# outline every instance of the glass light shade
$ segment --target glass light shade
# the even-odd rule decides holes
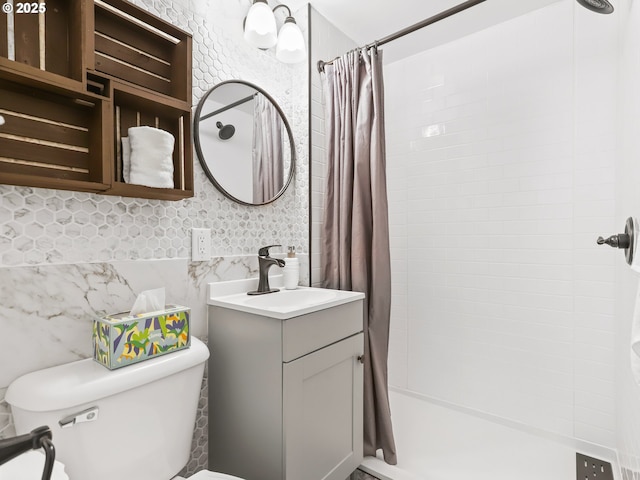
[[[257,48],[266,49],[273,47],[277,41],[277,29],[275,17],[272,11],[266,3],[257,0],[252,6],[249,11],[246,18],[244,32],[244,39],[249,43]]]
[[[276,49],[276,58],[283,63],[297,63],[303,61],[306,57],[306,51],[304,38],[302,32],[295,22],[292,17],[289,16],[280,30],[278,37]]]

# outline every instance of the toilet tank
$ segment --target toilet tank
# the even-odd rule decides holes
[[[139,480],[168,480],[177,474],[188,462],[205,362],[209,356],[207,346],[193,337],[191,347],[187,349],[113,371],[108,370],[91,359],[83,360],[30,373],[15,380],[8,388],[4,399],[11,405],[17,435],[26,433],[39,426],[48,425],[52,430],[57,459],[63,463],[71,480],[112,480],[129,478]],[[60,425],[75,417],[79,420],[64,428]]]

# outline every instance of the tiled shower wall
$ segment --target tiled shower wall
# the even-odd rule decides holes
[[[193,37],[193,101],[194,105],[210,87],[223,80],[242,79],[259,85],[272,95],[283,109],[292,126],[297,157],[296,175],[287,192],[273,204],[259,207],[245,207],[229,201],[213,187],[195,158],[195,197],[176,202],[115,197],[92,194],[0,185],[0,327],[4,339],[0,354],[0,400],[10,382],[22,373],[91,356],[90,331],[91,320],[96,313],[124,311],[130,307],[137,293],[143,289],[166,286],[168,302],[186,304],[192,308],[193,334],[206,336],[206,284],[211,281],[257,276],[255,256],[259,247],[270,244],[294,245],[302,255],[302,267],[308,251],[308,99],[306,63],[290,66],[276,61],[273,52],[264,52],[246,45],[242,37],[242,22],[251,2],[235,0],[135,0],[136,4],[192,33]],[[190,230],[193,226],[212,229],[213,258],[208,262],[190,262]],[[196,444],[198,449],[190,465],[190,473],[206,465],[206,453],[205,418],[199,418]],[[0,401],[0,438],[13,433],[7,406]],[[293,13],[302,29],[306,24],[307,10]],[[305,270],[302,282],[309,280]]]
[[[640,135],[638,135],[638,120],[640,116],[640,96],[638,88],[640,84],[640,58],[638,54],[640,47],[640,4],[631,0],[622,0],[615,5],[621,13],[619,30],[621,50],[620,61],[620,85],[619,92],[620,104],[618,124],[622,139],[617,169],[620,173],[617,178],[616,203],[616,225],[621,232],[620,227],[628,216],[640,217],[640,190],[637,183],[640,178]],[[617,416],[616,431],[618,452],[625,480],[636,480],[640,478],[640,359],[630,353],[631,327],[634,316],[634,304],[638,293],[639,277],[618,259],[616,263],[616,311],[617,323],[616,360],[616,400]],[[634,377],[631,368],[630,362],[635,362],[638,371]]]
[[[311,44],[310,54],[312,71],[310,80],[311,86],[311,156],[310,165],[312,178],[311,185],[312,206],[311,213],[312,217],[311,234],[311,281],[314,286],[320,286],[323,280],[321,265],[321,245],[324,204],[325,181],[327,173],[324,112],[321,77],[316,68],[317,62],[321,60],[328,61],[356,47],[356,43],[340,31],[315,9],[310,5],[309,15],[311,26],[310,32]]]
[[[384,68],[393,280],[393,306],[389,369],[391,385],[542,430],[612,448],[616,447],[614,280],[615,264],[624,260],[617,252],[597,247],[595,239],[601,234],[621,229],[615,222],[616,92],[617,16],[594,15],[571,0],[564,0],[550,6],[389,65]]]

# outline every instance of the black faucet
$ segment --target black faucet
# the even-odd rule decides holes
[[[278,247],[282,245],[270,245],[259,249],[258,255],[259,267],[259,280],[258,289],[255,291],[248,292],[248,295],[259,295],[278,292],[280,289],[270,289],[269,282],[268,274],[269,270],[272,265],[277,265],[281,267],[285,266],[284,260],[270,257],[269,253],[269,249],[273,247]]]
[[[27,434],[2,440],[0,440],[0,465],[1,465],[30,450],[37,450],[44,447],[45,453],[45,462],[42,480],[50,480],[55,460],[55,449],[52,440],[52,434],[48,426],[44,426],[35,429]]]

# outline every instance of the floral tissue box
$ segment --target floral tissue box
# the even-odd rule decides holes
[[[127,312],[107,316],[94,320],[93,329],[94,359],[98,362],[111,370],[186,348],[190,345],[189,319],[190,315],[190,308],[177,305],[167,305],[165,310],[130,316]]]

